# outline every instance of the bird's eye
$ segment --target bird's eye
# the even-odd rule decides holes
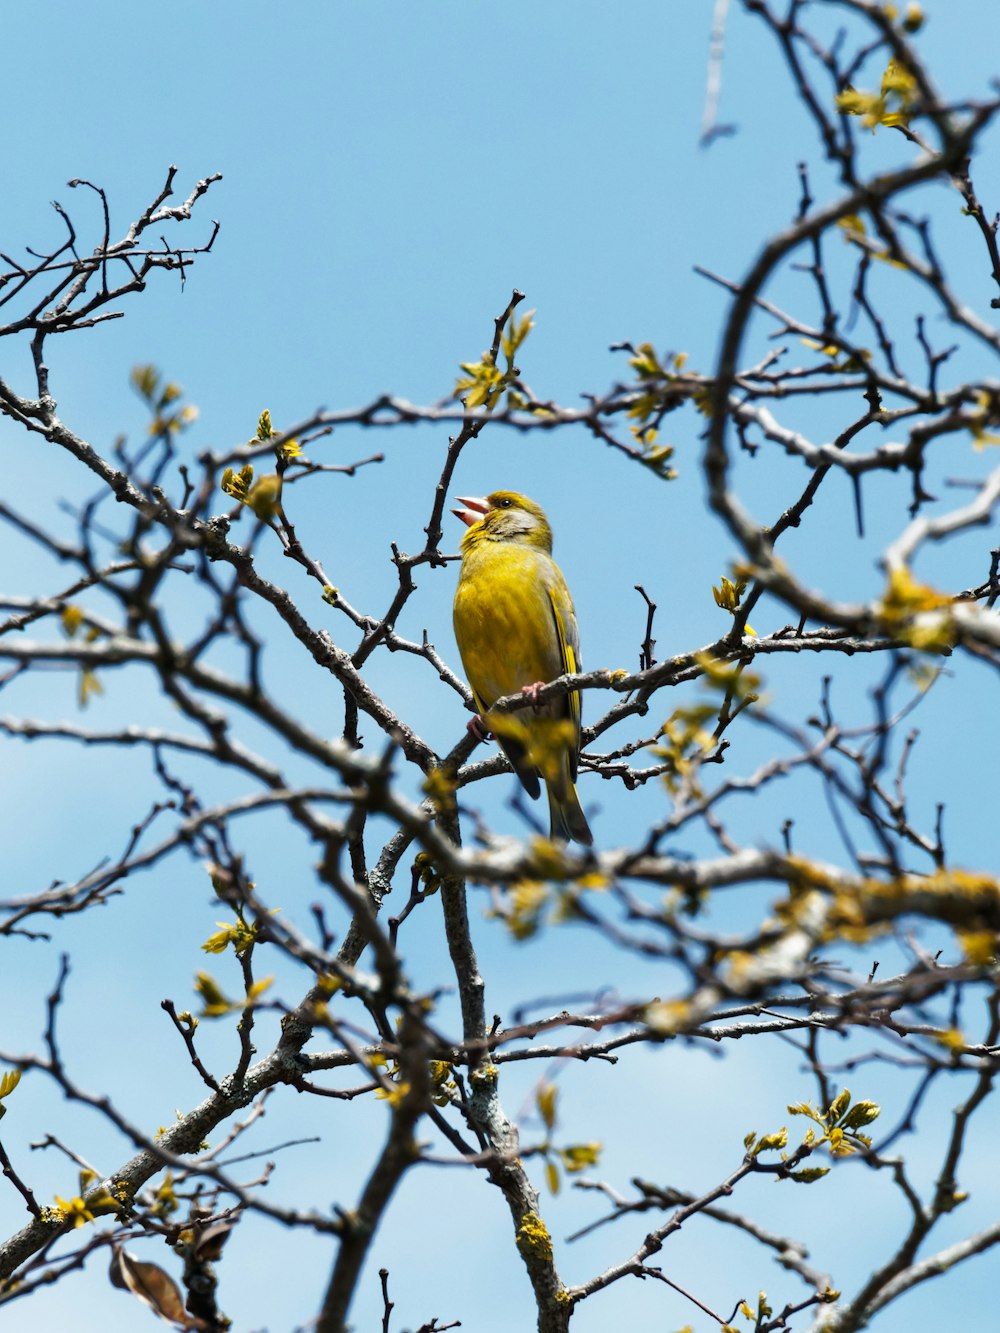
[[[499,500],[496,507],[505,509],[511,507],[513,503],[511,499],[506,497]]]

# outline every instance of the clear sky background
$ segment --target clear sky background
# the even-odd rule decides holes
[[[62,419],[106,454],[119,434],[141,437],[148,417],[127,383],[132,365],[151,361],[182,386],[201,414],[185,441],[192,451],[228,448],[250,436],[265,406],[280,428],[322,407],[358,406],[386,390],[425,404],[449,393],[460,361],[478,358],[515,285],[539,313],[520,365],[538,395],[571,404],[627,375],[608,345],[623,338],[689,354],[690,367],[710,370],[726,300],[693,270],[696,263],[738,279],[767,237],[795,217],[802,160],[821,198],[830,180],[770,38],[733,4],[718,115],[738,132],[699,149],[712,5],[548,0],[504,4],[193,3],[132,7],[37,0],[6,13],[0,250],[50,249],[63,235],[51,198],[71,210],[86,249],[100,234],[97,196],[65,184],[82,176],[107,189],[116,233],[148,203],[175,162],[178,198],[213,171],[224,175],[171,242],[197,245],[220,220],[214,253],[197,261],[185,288],[165,273],[124,306],[126,318],[51,343],[49,365]],[[660,605],[655,632],[662,657],[713,641],[726,625],[710,594],[734,551],[704,507],[696,414],[676,418],[677,483],[662,484],[579,431],[527,436],[490,429],[461,458],[455,494],[522,489],[546,507],[576,602],[586,666],[636,666],[645,617],[636,582]],[[64,1033],[81,1084],[113,1090],[131,1119],[153,1130],[203,1092],[158,1008],[164,995],[191,1005],[190,982],[219,912],[199,871],[178,860],[49,942],[5,941],[0,977],[0,1048],[35,1048],[61,948],[76,959]],[[698,1050],[637,1052],[603,1075],[589,1066],[560,1073],[564,1136],[608,1142],[599,1175],[624,1189],[634,1173],[703,1190],[739,1164],[742,1134],[783,1124],[786,1102],[813,1095],[792,1057],[737,1046],[724,1062]],[[399,1329],[436,1315],[482,1333],[530,1327],[530,1303],[499,1197],[483,1204],[480,1178],[427,1168],[409,1179],[371,1261],[353,1316],[358,1329],[379,1328],[378,1266],[390,1267]],[[341,430],[325,443],[323,461],[349,463],[381,449],[385,463],[295,488],[299,534],[353,604],[377,613],[396,586],[388,546],[420,547],[448,430],[427,426],[390,433]],[[6,891],[32,892],[115,854],[154,793],[144,756],[58,751],[0,741]],[[966,661],[920,707],[925,740],[911,768],[913,801],[929,825],[935,800],[949,798],[948,836],[958,864],[995,864],[995,839],[982,826],[998,723],[981,711],[986,672]],[[332,1256],[326,1243],[250,1222],[236,1234],[223,1263],[223,1306],[241,1329],[280,1333],[314,1314]],[[318,1133],[324,1142],[279,1154],[275,1198],[351,1205],[383,1123],[280,1091],[252,1147]],[[651,964],[617,959],[579,931],[514,947],[478,915],[492,1007],[612,986],[656,990]],[[828,484],[819,517],[786,547],[807,576],[844,595],[881,586],[875,560],[884,538],[905,523],[906,486],[871,488],[866,539],[855,539],[847,484]],[[760,1183],[739,1202],[792,1234],[809,1231],[845,1289],[899,1225],[898,1203],[846,1231],[831,1224],[868,1180],[845,1168],[809,1198]],[[24,1147],[51,1129],[108,1171],[128,1154],[98,1116],[65,1111],[38,1077],[25,1081],[2,1127],[41,1198],[69,1192],[68,1163]],[[998,61],[981,2],[932,0],[922,46],[948,95],[985,96]],[[704,1223],[671,1242],[664,1269],[695,1291],[719,1290],[719,1269],[732,1273],[732,1297],[798,1290],[767,1260]],[[5,489],[67,533],[73,527],[59,505],[93,493],[81,471],[0,418]],[[5,1314],[5,1328],[142,1329],[152,1319],[121,1293],[77,1275]],[[372,659],[372,682],[441,751],[458,739],[466,717],[426,669]],[[990,1257],[936,1295],[934,1284],[886,1315],[881,1333],[924,1327],[984,1328]],[[680,1299],[638,1283],[587,1303],[572,1327],[596,1333],[609,1317],[636,1328],[709,1327]],[[734,832],[749,843],[772,841],[790,811],[814,855],[840,855],[824,808],[786,807],[778,795],[733,810]],[[310,902],[309,851],[257,834],[250,861],[269,898],[293,914]],[[607,784],[583,781],[581,793],[600,843],[616,846],[665,804],[661,789],[622,804]],[[457,666],[449,613],[456,569],[424,570],[400,631],[428,634]],[[751,509],[770,522],[805,483],[801,467],[775,459],[738,473]],[[76,719],[74,677],[53,674],[6,691],[0,712]],[[63,574],[0,528],[0,584],[16,591],[56,592]],[[88,724],[171,719],[150,682],[124,683],[90,706]],[[768,687],[795,721],[814,709],[824,663],[767,663]],[[310,720],[336,716],[328,682],[278,650],[269,669]],[[620,1227],[559,1253],[570,1282],[630,1250],[642,1232]],[[986,575],[981,534],[942,555],[938,582],[967,587]],[[837,687],[846,718],[870,720],[866,692],[882,666],[855,662]],[[415,983],[434,986],[447,974],[436,921],[411,959]],[[573,1191],[545,1208],[557,1238],[600,1213]],[[982,250],[971,244],[955,275],[967,298],[988,304]],[[924,198],[947,238],[964,236],[955,196],[939,185]],[[990,212],[998,166],[995,134],[974,170]],[[28,393],[28,354],[3,348],[0,374]],[[533,1069],[504,1084],[508,1109],[530,1108]],[[748,727],[736,763],[749,772],[771,745]],[[775,296],[813,318],[808,288],[789,279]],[[903,146],[883,132],[868,147],[874,161],[899,161]],[[21,1225],[20,1199],[0,1191],[0,1232]],[[874,1068],[858,1095],[893,1097],[891,1075]],[[313,598],[296,571],[264,552],[275,578]],[[235,1049],[231,1032],[205,1033],[220,1069]],[[295,1002],[302,979],[278,968],[281,998]],[[982,1195],[999,1186],[994,1155],[984,1161]],[[956,1216],[955,1237],[972,1228],[977,1198]],[[968,456],[942,468],[970,476],[982,465]],[[785,617],[773,607],[755,627],[773,630]],[[815,6],[831,26],[840,8]]]

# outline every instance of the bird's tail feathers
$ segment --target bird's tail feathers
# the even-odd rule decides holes
[[[569,782],[561,796],[556,793],[551,785],[547,787],[551,825],[550,838],[568,842],[572,840],[587,846],[593,845],[593,837],[579,800],[576,787]]]

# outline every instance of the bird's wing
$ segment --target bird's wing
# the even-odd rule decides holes
[[[561,662],[561,674],[571,674],[582,670],[578,629],[572,600],[565,582],[557,568],[553,565],[554,577],[548,581],[547,592],[558,643]],[[574,725],[577,742],[570,755],[570,772],[575,783],[577,775],[577,756],[581,723],[581,700],[579,692],[571,691],[566,698],[567,715]]]

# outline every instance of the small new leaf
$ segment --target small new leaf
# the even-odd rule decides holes
[[[249,490],[246,503],[260,519],[267,521],[276,516],[282,517],[281,499],[282,491],[282,478],[276,474],[266,474],[258,479]]]
[[[95,1220],[95,1216],[82,1197],[76,1196],[69,1200],[64,1199],[59,1196],[55,1196],[55,1201],[61,1221],[70,1223],[75,1229]]]
[[[788,1178],[798,1183],[811,1183],[821,1178],[829,1173],[830,1168],[826,1167],[816,1167],[812,1168],[806,1168],[788,1173]]]
[[[207,953],[222,953],[231,943],[237,956],[242,956],[255,942],[258,930],[258,924],[249,925],[239,916],[235,923],[215,922],[221,928],[200,947]]]
[[[68,638],[74,638],[84,621],[84,613],[80,607],[74,604],[66,604],[63,609],[60,616],[62,628]]]
[[[747,580],[743,577],[734,582],[722,575],[721,582],[721,588],[713,585],[713,593],[716,604],[721,608],[727,611],[735,617],[743,594],[747,586]],[[756,631],[747,623],[744,628],[747,635],[756,636]]]
[[[202,1017],[221,1017],[239,1007],[226,996],[210,974],[200,970],[196,975],[195,989],[203,1001]]]
[[[87,706],[92,696],[102,694],[104,689],[94,670],[90,667],[83,667],[80,674],[78,689],[78,699],[80,707],[83,708]]]
[[[913,116],[919,97],[919,92],[915,78],[905,66],[895,60],[890,60],[883,75],[879,92],[861,92],[849,85],[834,99],[841,114],[863,117],[861,122],[874,133],[878,126],[905,127]]]
[[[841,1122],[841,1127],[848,1132],[855,1131],[873,1122],[880,1114],[880,1107],[872,1101],[861,1101],[852,1106],[847,1114]]]
[[[558,1194],[560,1189],[560,1176],[558,1168],[554,1161],[547,1160],[545,1166],[546,1182],[550,1193],[554,1196]]]
[[[250,488],[253,482],[254,472],[253,466],[248,463],[243,466],[237,475],[232,468],[225,469],[220,483],[221,489],[242,504],[247,504]]]
[[[598,1141],[579,1144],[574,1144],[558,1150],[564,1168],[568,1174],[578,1173],[590,1167],[598,1164],[602,1146]]]
[[[523,317],[519,320],[516,313],[512,311],[501,342],[502,350],[507,361],[509,370],[513,370],[516,353],[534,326],[534,316],[537,312],[533,309],[525,313]]]
[[[18,1070],[13,1070],[0,1076],[0,1102],[10,1094],[15,1089],[19,1082],[21,1077],[21,1072]],[[0,1104],[0,1118],[2,1118],[8,1108]]]
[[[505,373],[500,371],[488,352],[480,361],[460,364],[465,375],[457,379],[452,396],[461,400],[468,410],[483,406],[492,411],[515,375],[512,368]]]
[[[512,886],[509,895],[510,907],[505,916],[505,924],[516,940],[526,940],[535,934],[540,927],[543,912],[550,899],[550,891],[544,883],[534,880],[520,880]]]
[[[761,1137],[753,1151],[753,1156],[758,1156],[761,1152],[782,1149],[787,1146],[788,1137],[786,1127],[778,1131]]]
[[[536,1105],[545,1126],[551,1132],[556,1124],[556,1112],[557,1090],[556,1086],[550,1083],[541,1088],[536,1095]]]
[[[834,1100],[829,1107],[827,1114],[827,1120],[830,1125],[836,1125],[844,1115],[850,1105],[851,1097],[848,1089],[844,1089]]]

